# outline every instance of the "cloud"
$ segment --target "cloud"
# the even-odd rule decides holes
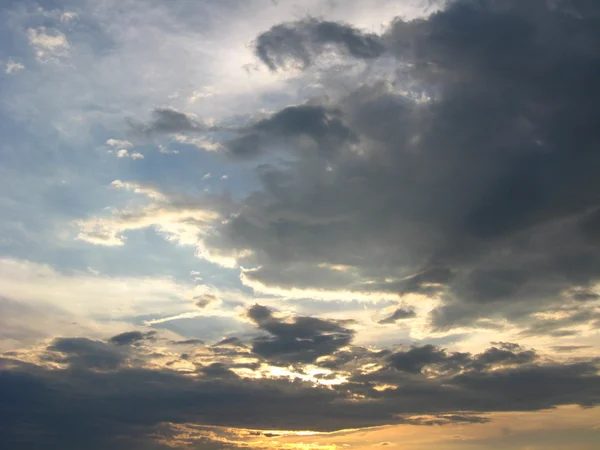
[[[19,71],[24,69],[26,67],[22,64],[17,62],[15,62],[11,60],[6,63],[5,73],[8,74],[13,74],[18,72]]]
[[[247,311],[248,317],[262,330],[268,332],[270,336],[255,338],[252,347],[252,351],[260,356],[282,363],[306,363],[313,362],[320,357],[331,354],[347,345],[351,342],[354,332],[337,322],[308,317],[295,317],[290,323],[274,317],[272,311],[263,306],[256,304]]]
[[[369,365],[378,358],[391,364],[388,368],[368,372],[327,388],[284,377],[245,377],[235,368],[248,367],[248,363],[219,360],[197,365],[197,371],[186,373],[147,363],[154,353],[132,355],[134,348],[83,338],[56,338],[43,350],[37,364],[20,361],[16,355],[5,355],[0,361],[0,404],[3,411],[12,411],[0,423],[0,443],[10,448],[26,448],[23,439],[30,435],[44,436],[44,442],[67,450],[85,447],[98,449],[108,446],[145,448],[152,443],[160,449],[158,427],[165,423],[233,427],[260,430],[304,430],[327,431],[389,424],[434,425],[453,423],[483,423],[488,420],[482,413],[497,411],[531,411],[565,404],[596,405],[600,400],[600,378],[592,362],[566,363],[540,362],[531,357],[514,357],[527,352],[514,344],[499,344],[477,355],[459,354],[428,346],[417,347],[402,353],[359,353],[345,364]],[[282,329],[279,333],[304,339],[316,330],[338,330],[339,324],[298,317],[286,324],[273,316],[269,309],[256,305],[247,312],[260,328]],[[419,372],[426,366],[452,365],[453,370]],[[67,364],[69,367],[44,367],[49,363]],[[382,380],[386,386],[375,389]],[[343,364],[336,370],[345,371]]]
[[[415,311],[411,309],[407,309],[400,307],[393,312],[389,317],[383,319],[378,322],[380,324],[391,324],[395,323],[399,320],[402,320],[416,317]]]
[[[77,13],[70,11],[65,11],[67,12],[63,12],[60,16],[60,22],[63,23],[68,23],[72,21],[78,17]]]
[[[595,54],[600,37],[596,26],[598,7],[580,3],[576,14],[563,3],[534,2],[526,7],[519,1],[457,1],[426,18],[407,21],[396,19],[376,41],[385,43],[385,51],[351,51],[345,37],[372,42],[354,30],[329,40],[321,33],[331,24],[313,19],[276,26],[256,40],[256,51],[271,70],[293,61],[306,68],[328,43],[361,60],[368,68],[338,87],[339,72],[325,66],[300,74],[308,79],[317,72],[328,88],[327,96],[300,107],[283,108],[226,145],[234,155],[256,156],[268,151],[285,152],[287,162],[268,161],[256,169],[261,188],[247,197],[238,211],[205,240],[208,248],[231,257],[244,268],[243,279],[248,285],[286,292],[335,291],[416,293],[440,300],[430,319],[434,329],[514,325],[527,328],[539,311],[583,298],[594,303],[600,257],[595,224],[600,206],[598,177],[593,168],[600,163],[594,144],[598,139],[598,105],[593,94],[600,91]],[[308,119],[285,120],[301,113]],[[332,267],[345,267],[344,271],[328,270]]]
[[[194,301],[196,306],[200,308],[205,308],[210,305],[216,302],[218,302],[218,298],[214,295],[210,294],[205,294],[198,296],[194,297]]]
[[[328,50],[336,51],[356,58],[369,59],[378,57],[383,53],[384,47],[379,36],[363,32],[352,26],[335,22],[325,21],[310,18],[296,22],[277,25],[258,36],[255,45],[255,52],[264,64],[272,71],[291,65],[306,68],[312,64],[316,57]]]
[[[72,367],[76,367],[82,369],[94,369],[109,370],[118,368],[125,361],[125,357],[121,352],[101,341],[97,341],[82,337],[80,338],[56,338],[48,348],[48,350],[64,355],[63,361],[67,363]]]
[[[194,190],[202,173],[233,174],[222,187],[236,192],[220,196],[176,194],[178,186],[119,180],[157,178],[154,159],[136,165],[111,163],[120,168],[92,167],[99,180],[118,170],[108,192],[127,202],[74,222],[80,242],[60,241],[60,259],[92,261],[114,246],[124,246],[134,233],[151,227],[174,243],[192,247],[201,257],[238,269],[244,284],[239,304],[215,289],[231,273],[197,269],[220,296],[168,279],[120,278],[55,270],[35,263],[1,260],[3,293],[33,305],[29,309],[3,304],[5,312],[29,317],[30,328],[43,321],[39,298],[92,317],[100,323],[120,321],[101,341],[95,334],[36,333],[8,320],[2,332],[18,341],[22,333],[38,342],[31,348],[10,351],[0,362],[0,448],[27,448],[32,437],[51,449],[162,448],[171,442],[160,438],[160,427],[180,425],[327,431],[394,424],[423,425],[485,423],[488,412],[537,410],[569,404],[593,406],[600,402],[598,359],[579,340],[556,338],[591,333],[598,324],[600,279],[598,152],[598,6],[592,2],[530,2],[481,0],[448,2],[441,11],[415,21],[396,19],[378,36],[346,24],[312,18],[275,26],[257,37],[255,52],[270,71],[264,79],[286,90],[303,85],[303,93],[253,91],[246,94],[263,102],[260,115],[248,114],[244,97],[224,121],[236,126],[217,127],[196,117],[213,110],[212,98],[194,103],[183,90],[180,101],[156,81],[153,50],[134,61],[149,78],[128,85],[152,84],[157,93],[140,103],[143,109],[169,98],[174,107],[154,109],[147,121],[130,123],[139,137],[222,150],[203,160],[176,157],[195,171]],[[124,158],[139,154],[131,141],[112,138],[110,115],[137,114],[116,101],[116,113],[103,111],[84,95],[76,112],[68,110],[99,143]],[[63,20],[70,37],[50,28],[29,28],[29,41],[43,61],[74,56],[83,48],[73,34],[89,17],[79,12]],[[164,40],[167,51],[187,51],[208,40],[201,26],[185,28],[185,39]],[[515,343],[497,342],[485,349],[481,337],[499,339],[536,337],[560,355],[547,355]],[[116,72],[128,58],[107,50],[93,67]],[[163,339],[121,321],[133,320],[182,332]],[[112,31],[151,43],[159,42],[147,28],[127,26]],[[411,346],[367,345],[363,336],[387,332],[395,344],[422,341]],[[431,344],[452,340],[446,333],[453,327],[464,340],[457,349]],[[393,298],[396,309],[373,312],[382,303],[359,303],[369,298]],[[215,311],[222,300],[232,326],[221,327]],[[179,80],[182,64],[173,64],[159,76]],[[225,447],[230,443],[206,435],[199,445]],[[171,11],[153,10],[151,20],[170,21]],[[89,110],[102,119],[102,126],[85,122]],[[353,321],[340,319],[353,298]],[[273,295],[250,299],[250,287]],[[383,325],[404,321],[405,326],[373,327],[373,316]],[[175,444],[191,445],[184,429]],[[256,165],[255,180],[240,172]],[[168,166],[162,170],[180,177],[179,167]],[[101,90],[118,83],[108,76]],[[65,99],[70,90],[51,93]],[[245,316],[230,318],[247,307]]]
[[[116,151],[116,154],[118,158],[130,158],[135,160],[140,159],[144,159],[144,155],[138,152],[131,152],[131,154],[128,150],[124,149],[120,149]]]
[[[152,119],[146,124],[128,121],[133,130],[142,135],[150,136],[164,134],[189,133],[203,133],[215,129],[198,121],[190,114],[183,113],[171,108],[155,108],[152,112]]]
[[[430,344],[422,347],[416,347],[404,352],[398,352],[391,355],[388,358],[390,365],[397,370],[412,373],[420,373],[425,366],[431,364],[445,362],[448,358],[443,350],[440,350]]]
[[[553,346],[552,349],[557,352],[563,352],[567,353],[576,351],[579,350],[588,349],[592,346],[584,345],[561,345],[559,346]]]
[[[122,346],[123,345],[131,345],[139,343],[147,339],[152,339],[156,334],[156,332],[152,331],[144,333],[139,331],[129,331],[114,336],[109,339],[108,338],[108,342],[114,344]]]
[[[238,131],[239,137],[230,140],[225,144],[232,156],[247,157],[256,156],[265,150],[282,142],[290,141],[295,144],[292,148],[304,151],[308,151],[315,146],[319,153],[328,153],[335,150],[341,143],[352,141],[352,133],[336,116],[335,111],[330,111],[323,107],[304,104],[287,107],[265,119],[258,121],[246,130],[242,129]],[[308,138],[310,142],[305,142],[302,138]]]
[[[574,307],[572,308],[565,308],[555,311],[548,311],[531,324],[531,325],[520,333],[525,336],[539,336],[546,335],[559,337],[579,334],[587,324],[594,328],[593,321],[600,319],[600,311],[593,307]]]
[[[113,148],[121,148],[128,149],[133,147],[135,145],[130,142],[131,141],[124,140],[120,140],[111,138],[106,141],[106,145]]]
[[[129,183],[116,180],[111,183],[110,188],[130,190],[149,199],[148,204],[138,209],[128,210],[113,209],[111,215],[102,217],[95,217],[85,220],[80,220],[75,223],[81,229],[78,238],[93,244],[109,246],[122,246],[125,242],[124,232],[153,227],[169,236],[183,245],[201,245],[202,241],[200,237],[202,228],[208,230],[219,217],[219,213],[211,208],[202,208],[196,200],[188,199],[178,196],[167,196],[153,186],[136,183]]]
[[[478,424],[490,422],[490,419],[485,417],[473,415],[447,414],[449,415],[420,416],[416,416],[407,418],[407,423],[418,425],[443,425],[460,423],[469,424]]]
[[[115,321],[120,321],[124,317],[133,317],[151,313],[152,317],[194,310],[188,300],[205,292],[205,287],[179,282],[166,276],[154,278],[146,276],[137,277],[98,275],[87,271],[64,273],[49,266],[24,260],[0,259],[0,282],[5,300],[7,316],[3,322],[3,329],[7,332],[19,324],[20,320],[11,325],[11,319],[18,319],[21,314],[23,324],[34,336],[39,332],[43,337],[51,336],[68,329],[70,335],[83,333],[96,335],[112,325],[114,334],[124,330],[122,325],[114,329]]]
[[[241,347],[245,347],[244,343],[238,338],[236,337],[232,337],[228,338],[225,338],[214,345],[217,346],[230,346],[237,347],[237,346]]]
[[[56,29],[49,29],[45,27],[40,27],[36,28],[31,28],[27,30],[27,34],[30,44],[36,52],[36,58],[41,62],[55,61],[59,58],[64,58],[69,56],[69,48],[70,46],[66,36]]]
[[[397,387],[388,389],[401,391],[403,385],[412,383],[424,377],[453,384],[465,374],[475,377],[484,376],[489,373],[533,370],[538,367],[539,355],[533,350],[527,350],[517,345],[512,347],[499,342],[498,346],[491,347],[480,353],[474,355],[466,352],[449,352],[445,349],[433,345],[413,346],[408,350],[403,350],[392,352],[385,350],[375,353],[358,356],[359,360],[364,359],[363,364],[370,364],[378,369],[362,372],[355,368],[350,380],[359,383],[366,383],[372,386],[380,385]],[[345,366],[333,365],[339,370]],[[352,360],[347,360],[345,364]]]

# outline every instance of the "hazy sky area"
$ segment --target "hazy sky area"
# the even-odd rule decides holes
[[[600,441],[600,0],[0,0],[0,448],[8,450],[193,450],[206,449],[593,450]]]

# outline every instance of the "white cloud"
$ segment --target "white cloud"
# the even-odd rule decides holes
[[[5,72],[7,74],[12,74],[24,69],[26,67],[22,64],[17,62],[15,62],[11,60],[6,63],[6,67]]]
[[[26,304],[30,307],[58,308],[66,314],[85,317],[95,320],[102,319],[118,320],[124,317],[145,314],[179,314],[188,311],[198,311],[190,300],[207,292],[207,287],[181,284],[168,277],[161,278],[139,277],[112,277],[94,274],[84,271],[67,274],[61,273],[50,266],[25,260],[11,259],[0,259],[0,283],[4,296],[14,301]]]
[[[123,246],[126,240],[125,232],[152,227],[164,234],[168,240],[176,242],[182,245],[201,246],[202,235],[209,231],[219,218],[219,214],[211,209],[201,206],[197,200],[179,198],[170,198],[153,187],[116,180],[110,186],[114,188],[130,190],[138,194],[146,196],[150,201],[143,207],[136,209],[112,209],[109,216],[91,218],[74,222],[81,229],[77,238],[96,245],[115,246]]]
[[[137,194],[143,195],[149,198],[161,201],[167,201],[167,197],[160,192],[156,187],[149,184],[140,183],[132,182],[124,182],[120,180],[114,180],[109,186],[114,189],[119,189],[128,190],[133,192]]]
[[[77,14],[73,12],[65,12],[61,14],[60,18],[60,22],[63,23],[67,23],[71,21],[77,17]]]
[[[223,146],[219,143],[209,139],[205,137],[194,137],[181,134],[175,136],[174,139],[177,142],[183,144],[192,145],[202,150],[209,151],[221,151]]]
[[[135,160],[140,159],[144,159],[144,157],[141,153],[133,151],[134,152],[129,152],[128,150],[123,148],[116,151],[116,154],[118,158],[130,158]]]
[[[106,140],[106,145],[112,149],[107,152],[111,154],[115,153],[118,158],[130,158],[135,160],[140,159],[144,159],[144,155],[136,151],[129,151],[135,145],[129,141],[125,140],[111,139]]]
[[[111,139],[113,138],[106,140],[106,145],[113,148],[122,148],[126,149],[131,148],[134,146],[130,141],[125,140]]]
[[[157,146],[159,147],[159,152],[163,154],[179,154],[179,151],[170,149],[168,147],[161,144],[161,145]]]
[[[220,92],[212,87],[206,87],[204,90],[200,91],[193,91],[188,100],[189,100],[190,103],[195,103],[197,100],[211,97],[219,93]]]
[[[39,27],[37,28],[30,28],[27,33],[30,45],[33,47],[36,52],[37,59],[44,62],[55,61],[59,58],[64,58],[69,56],[69,42],[64,34],[57,30],[50,30],[45,27]]]

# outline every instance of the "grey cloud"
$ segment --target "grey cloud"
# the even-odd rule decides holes
[[[203,345],[204,343],[204,341],[197,339],[186,339],[188,340],[174,341],[173,344],[180,345]]]
[[[242,340],[236,337],[228,337],[230,338],[225,338],[214,345],[217,346],[226,346],[241,347],[245,347],[245,345]]]
[[[523,351],[516,353],[510,350],[504,349],[500,349],[493,347],[478,355],[475,362],[484,366],[492,366],[500,364],[515,364],[519,365],[533,362],[538,358],[535,352],[531,350]]]
[[[416,312],[412,309],[406,309],[401,307],[397,309],[388,317],[383,319],[378,322],[380,324],[391,324],[395,323],[399,320],[402,320],[416,317]]]
[[[288,322],[276,318],[268,308],[260,305],[255,305],[247,311],[248,317],[255,322],[261,330],[268,332],[270,336],[260,337],[255,339],[252,346],[252,351],[261,356],[272,360],[276,363],[282,362],[291,363],[305,363],[314,362],[317,358],[331,354],[350,343],[354,335],[354,331],[343,326],[338,322],[309,317],[296,317]]]
[[[365,33],[349,25],[334,22],[317,20],[312,18],[295,22],[277,25],[260,35],[257,39],[255,45],[255,53],[269,69],[273,71],[289,66],[290,64],[305,68],[311,65],[316,57],[328,50],[334,49],[339,53],[350,55],[355,58],[366,59],[376,58],[382,54],[385,48],[380,37],[374,34]]]
[[[443,349],[433,345],[428,344],[421,346],[414,346],[408,350],[382,355],[386,364],[379,373],[375,372],[365,377],[359,375],[356,380],[364,380],[381,375],[385,377],[390,375],[389,369],[410,374],[420,374],[426,369],[430,368],[442,373],[451,373],[455,374],[465,371],[485,371],[491,368],[506,366],[521,366],[534,363],[539,357],[534,350],[526,350],[519,346],[507,345],[502,344],[491,347],[481,353],[474,355],[468,353],[456,352],[450,353]],[[391,374],[392,378],[396,375]]]
[[[500,344],[477,355],[454,353],[430,346],[416,347],[405,352],[374,352],[359,348],[335,370],[342,374],[351,367],[379,360],[387,361],[390,365],[385,373],[370,372],[329,389],[296,380],[243,378],[231,371],[235,367],[249,367],[246,363],[216,362],[201,366],[195,375],[164,369],[149,369],[111,365],[114,370],[100,372],[97,358],[85,358],[89,353],[100,354],[108,350],[96,341],[60,338],[55,340],[48,351],[85,356],[78,360],[77,370],[48,369],[12,359],[0,359],[0,444],[5,448],[25,449],[30,436],[43,436],[44,445],[65,449],[92,448],[163,448],[152,440],[157,426],[166,422],[260,429],[332,430],[399,423],[428,425],[457,422],[480,423],[487,419],[476,414],[495,411],[529,411],[566,404],[595,405],[600,402],[600,379],[597,366],[590,362],[573,364],[539,363],[520,346]],[[273,318],[272,312],[255,306],[248,314],[263,326],[281,327],[282,322]],[[452,370],[440,371],[424,376],[419,372],[426,366],[452,365]],[[300,329],[336,329],[336,324],[313,322],[309,325],[301,324]],[[296,336],[312,336],[314,331],[299,332],[295,330],[286,333]],[[388,385],[385,389],[374,389],[380,381]],[[285,324],[298,328],[298,321]],[[364,401],[356,400],[357,393],[364,397]],[[117,347],[103,344],[114,351]],[[468,415],[457,411],[471,411]]]
[[[246,129],[237,130],[238,136],[228,141],[226,146],[231,154],[238,157],[249,157],[256,156],[268,148],[280,142],[296,139],[294,148],[298,147],[305,151],[309,150],[312,143],[320,153],[327,154],[331,152],[342,143],[351,141],[353,137],[352,133],[342,122],[335,111],[331,111],[320,105],[305,104],[296,106],[289,106],[275,113],[271,116],[255,123]],[[297,140],[302,137],[309,138],[309,143]]]
[[[591,324],[600,318],[600,313],[595,308],[575,307],[570,310],[555,311],[563,316],[555,319],[541,319],[533,322],[529,327],[524,330],[521,334],[526,336],[547,335],[559,337],[579,334],[579,330],[571,330],[570,327],[579,327]]]
[[[211,304],[211,303],[215,303],[218,300],[216,296],[209,294],[205,294],[194,298],[195,304],[200,308],[204,308]]]
[[[421,347],[415,347],[407,351],[394,353],[387,358],[392,367],[398,370],[411,373],[420,373],[423,368],[427,365],[441,362],[447,359],[445,351],[438,349],[432,345],[428,345]]]
[[[138,134],[145,136],[152,136],[158,134],[193,133],[201,133],[214,130],[214,127],[210,127],[198,121],[194,117],[171,108],[157,108],[152,111],[152,119],[147,123],[140,123],[132,120],[128,120],[130,127]]]
[[[507,350],[513,352],[522,350],[522,346],[516,343],[510,342],[504,342],[500,341],[498,342],[491,342],[491,344],[504,350]]]
[[[146,333],[138,331],[131,331],[119,334],[109,338],[108,342],[113,344],[120,345],[131,345],[136,344],[144,340],[148,339],[152,339],[156,334],[156,332],[152,331]]]
[[[124,354],[114,347],[103,342],[81,337],[79,338],[56,338],[47,349],[53,352],[57,352],[64,355],[63,361],[69,363],[72,367],[102,369],[108,370],[118,368],[126,359]]]
[[[256,304],[249,308],[247,312],[247,316],[253,321],[259,325],[263,323],[272,319],[272,313],[270,309],[264,306]]]
[[[573,293],[572,296],[575,300],[582,301],[582,302],[587,301],[592,301],[600,299],[600,295],[594,292],[586,291],[588,290],[578,290]]]
[[[213,378],[238,378],[238,376],[228,368],[225,364],[221,363],[214,363],[200,368],[200,372],[204,374],[205,376]]]
[[[261,166],[257,172],[262,188],[247,198],[241,210],[207,239],[207,245],[232,254],[252,250],[239,264],[255,268],[244,275],[249,283],[288,288],[399,292],[400,296],[411,292],[440,296],[443,304],[430,316],[435,329],[449,329],[457,325],[498,327],[501,319],[522,323],[524,316],[535,322],[534,313],[567,301],[595,300],[592,286],[600,277],[600,249],[595,231],[600,203],[600,186],[595,168],[600,164],[600,154],[597,150],[600,111],[596,99],[600,94],[598,53],[600,49],[599,6],[570,2],[581,10],[575,15],[562,3],[481,0],[449,2],[446,8],[426,18],[408,22],[397,19],[382,36],[398,67],[393,79],[373,68],[359,80],[353,93],[334,91],[323,107],[335,112],[341,127],[350,130],[352,141],[340,140],[321,150],[322,159],[303,151],[304,142],[287,140],[295,159],[283,166]],[[262,127],[260,134],[248,133],[253,153],[258,154],[270,139],[299,135],[298,128]],[[294,26],[282,26],[282,56],[299,41]],[[263,59],[274,68],[286,63],[271,56],[266,45]],[[312,60],[313,52],[300,45],[299,58],[303,65]],[[298,29],[321,39],[313,22]],[[340,265],[349,268],[345,273],[328,269]]]
[[[349,372],[357,370],[365,364],[370,363],[379,363],[381,358],[392,353],[390,350],[376,351],[354,345],[352,346],[338,351],[331,355],[320,359],[318,363],[320,367],[322,367],[337,371],[342,369]]]

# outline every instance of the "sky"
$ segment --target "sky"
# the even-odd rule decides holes
[[[0,448],[65,450],[274,449],[523,450],[596,449],[600,433],[600,2],[587,0],[1,0],[0,9]]]

